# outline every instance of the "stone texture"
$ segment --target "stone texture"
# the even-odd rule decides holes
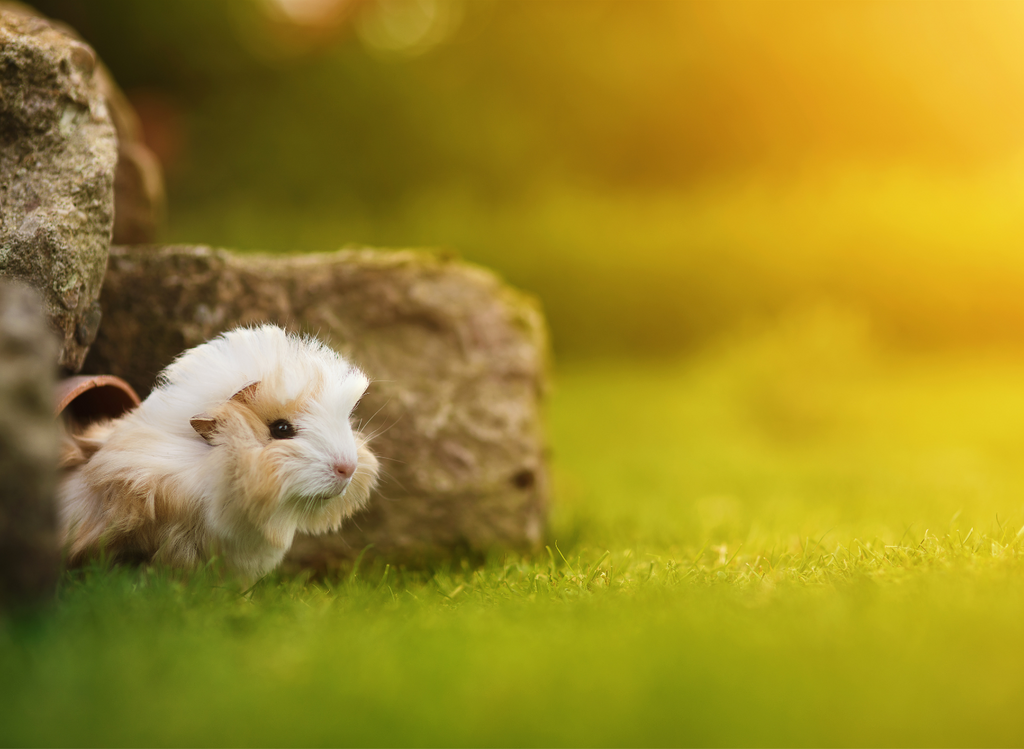
[[[106,103],[117,137],[117,161],[114,180],[114,219],[111,242],[118,244],[136,244],[155,242],[166,212],[166,194],[161,166],[157,157],[144,143],[141,124],[133,106],[117,85],[107,67],[97,60],[94,75],[100,93]],[[83,41],[75,31],[61,22],[45,18],[27,6],[17,2],[0,0],[0,14],[10,13],[33,18],[36,24],[44,24],[74,40]]]
[[[497,546],[530,546],[540,541],[546,514],[548,484],[541,409],[546,371],[547,341],[543,319],[536,303],[483,269],[421,253],[356,250],[321,255],[278,257],[242,255],[201,247],[113,247],[103,295],[104,323],[85,370],[122,376],[143,396],[151,389],[156,374],[180,352],[234,326],[267,321],[320,337],[359,364],[374,381],[357,411],[387,474],[369,509],[336,535],[297,539],[288,562],[293,567],[332,568],[372,543],[375,551],[389,559],[417,560],[460,549],[482,551]]]
[[[41,290],[47,316],[62,338],[58,362],[68,370],[78,371],[99,325],[98,299],[110,243],[113,218],[113,181],[118,149],[115,131],[96,73],[98,61],[92,48],[43,19],[20,11],[15,5],[0,6],[0,276],[21,279]]]
[[[0,609],[30,604],[52,595],[59,571],[60,562],[55,495],[58,449],[58,436],[53,397],[57,340],[48,328],[39,293],[30,287],[7,281],[0,281]]]

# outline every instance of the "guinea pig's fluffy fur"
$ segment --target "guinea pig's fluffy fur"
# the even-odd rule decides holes
[[[61,527],[69,562],[73,564],[102,552],[116,560],[152,560],[182,567],[192,567],[217,554],[241,579],[256,579],[280,564],[297,530],[318,534],[339,528],[343,521],[365,505],[378,477],[378,462],[363,436],[350,425],[351,412],[369,385],[366,375],[316,339],[292,336],[275,326],[235,329],[182,354],[160,376],[157,387],[137,409],[116,420],[94,424],[83,433],[65,438],[59,496]]]

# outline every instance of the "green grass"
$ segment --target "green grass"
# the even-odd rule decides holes
[[[1024,737],[1018,709],[1024,696],[1024,462],[1024,361],[1008,354],[908,358],[881,351],[858,319],[834,310],[813,310],[676,363],[579,365],[560,369],[550,411],[556,479],[549,547],[528,556],[496,553],[481,566],[460,559],[431,570],[394,569],[381,560],[334,581],[270,578],[242,595],[206,573],[184,579],[162,570],[88,570],[64,580],[55,606],[32,617],[0,619],[0,743],[7,745],[1020,745]]]

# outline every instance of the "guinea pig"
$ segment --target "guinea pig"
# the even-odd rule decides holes
[[[116,561],[153,561],[179,567],[195,567],[216,554],[242,580],[255,580],[280,564],[297,531],[317,534],[337,529],[343,521],[365,506],[377,481],[379,465],[364,436],[351,427],[351,413],[369,385],[365,374],[316,339],[291,335],[274,325],[233,330],[183,353],[160,374],[155,390],[136,409],[117,419],[94,424],[79,435],[67,435],[63,444],[59,507],[61,532],[70,565],[102,553]]]

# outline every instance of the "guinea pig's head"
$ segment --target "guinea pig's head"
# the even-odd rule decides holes
[[[249,383],[222,404],[189,420],[194,430],[217,451],[226,475],[225,502],[243,511],[253,522],[264,523],[283,512],[294,520],[298,529],[314,533],[335,529],[345,519],[365,505],[378,477],[378,463],[365,438],[351,427],[352,411],[368,386],[367,377],[352,367],[340,382],[321,374],[298,388],[271,377]]]

